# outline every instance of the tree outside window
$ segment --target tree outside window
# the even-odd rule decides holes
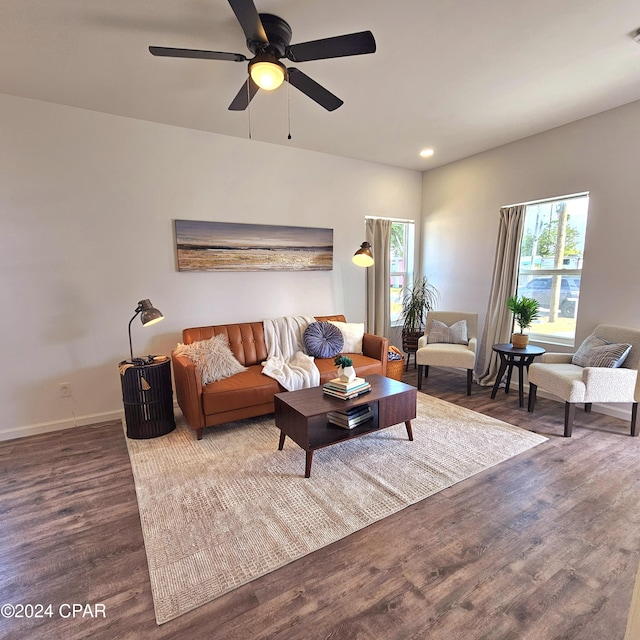
[[[390,259],[390,292],[391,326],[397,326],[401,323],[399,318],[402,308],[402,290],[407,284],[412,282],[413,276],[415,223],[411,221],[404,222],[393,222],[391,226]]]

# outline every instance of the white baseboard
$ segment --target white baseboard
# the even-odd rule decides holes
[[[79,416],[74,419],[66,419],[17,427],[10,429],[0,430],[0,441],[5,441],[45,433],[73,428],[79,426],[83,426],[120,419],[124,419],[124,409]],[[625,405],[617,405],[599,404],[593,403],[592,411],[629,421],[631,418],[631,404]],[[538,389],[537,395],[556,401],[560,404],[564,404],[562,400],[544,391]],[[512,385],[511,392],[517,393],[517,381],[515,387]],[[179,410],[178,403],[174,400],[174,409]],[[459,369],[461,375],[465,375],[465,370]],[[525,392],[528,393],[528,385],[525,383]]]
[[[85,415],[70,419],[66,419],[0,430],[0,441],[10,440],[34,435],[73,428],[79,426],[84,426],[112,420],[121,419],[124,417],[124,409],[119,410]]]
[[[124,408],[116,410],[86,415],[73,418],[54,421],[18,427],[4,430],[0,430],[0,441],[4,441],[19,438],[73,428],[79,426],[85,426],[119,419],[124,421]],[[174,411],[179,411],[179,406],[174,398]]]

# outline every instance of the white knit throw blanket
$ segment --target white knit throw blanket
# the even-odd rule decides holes
[[[316,321],[314,317],[303,316],[289,317],[263,320],[265,340],[269,357],[263,364],[262,373],[277,380],[283,387],[289,391],[318,386],[320,382],[320,375],[313,358],[304,353],[304,347],[303,334],[308,325]]]

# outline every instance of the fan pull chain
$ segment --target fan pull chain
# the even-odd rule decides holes
[[[291,83],[287,82],[287,98],[288,120],[288,140],[292,140],[291,131],[291,120],[290,99],[290,84]]]
[[[247,91],[247,95],[248,103],[247,101],[248,124],[248,137],[251,141],[252,138],[251,123],[251,109],[250,105],[251,101],[250,88],[250,81],[248,77],[246,83]]]

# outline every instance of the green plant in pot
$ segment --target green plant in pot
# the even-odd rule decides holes
[[[350,382],[356,378],[356,373],[353,364],[352,359],[347,356],[339,355],[334,358],[334,364],[338,367],[337,371],[338,377],[342,382]]]
[[[408,353],[417,351],[418,339],[424,334],[427,313],[436,307],[439,296],[437,289],[429,282],[426,276],[422,276],[409,285],[403,288],[402,297],[402,308],[400,316],[402,323],[402,338],[403,350]]]
[[[512,335],[512,343],[515,348],[526,348],[530,337],[524,333],[539,316],[539,304],[536,299],[523,296],[512,296],[507,300],[506,304],[508,308],[513,314],[514,318],[520,329],[519,333],[514,332]]]

